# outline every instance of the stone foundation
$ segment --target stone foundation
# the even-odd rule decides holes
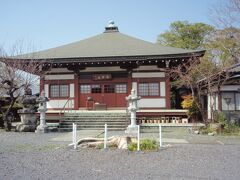
[[[34,132],[36,128],[36,117],[35,113],[22,113],[21,111],[19,112],[21,119],[21,123],[17,124],[16,127],[16,131],[21,132]]]
[[[31,125],[21,124],[21,123],[16,126],[16,131],[21,132],[34,132],[36,128],[36,125]]]

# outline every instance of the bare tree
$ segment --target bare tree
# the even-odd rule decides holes
[[[172,68],[170,73],[172,78],[175,80],[175,84],[179,87],[184,87],[190,89],[191,94],[193,101],[196,105],[204,121],[207,122],[207,119],[205,115],[206,113],[202,103],[201,98],[204,95],[208,95],[212,98],[215,91],[219,92],[220,90],[220,86],[225,83],[225,82],[228,78],[228,74],[226,68],[223,67],[213,63],[214,62],[208,59],[210,58],[205,55],[202,59],[194,57],[189,60],[190,61],[185,62],[174,68]],[[213,120],[213,115],[215,102],[211,100],[209,103],[210,103],[211,113],[211,120]]]
[[[221,28],[225,28],[237,26],[239,27],[240,23],[240,0],[226,0],[224,1],[218,1],[218,4],[215,4],[210,10],[210,17],[217,27]]]
[[[184,62],[180,64],[176,67],[171,68],[170,73],[170,75],[174,81],[174,85],[178,87],[184,87],[190,90],[193,102],[194,103],[198,103],[196,104],[199,110],[201,110],[201,104],[199,96],[200,92],[195,90],[199,87],[197,83],[197,82],[199,79],[199,75],[197,69],[199,65],[200,61],[200,58],[192,57],[186,62]],[[194,121],[196,120],[194,119],[196,118],[192,117]],[[200,111],[201,113],[203,112],[201,111]]]
[[[6,130],[11,130],[12,109],[13,109],[14,104],[17,100],[23,93],[23,91],[31,87],[32,86],[36,85],[37,82],[41,75],[43,75],[42,67],[42,63],[33,59],[33,58],[27,60],[16,58],[19,56],[16,56],[16,52],[20,52],[18,51],[13,51],[11,55],[8,55],[1,47],[0,52],[0,68],[1,72],[0,77],[0,93],[1,97],[4,96],[8,98],[9,102],[6,110],[4,110],[0,105],[0,113],[2,114],[2,118],[4,122],[4,126]],[[17,50],[19,49],[15,48],[13,49]]]
[[[210,106],[210,120],[213,121],[214,115],[214,110],[218,109],[222,109],[219,107],[220,103],[219,103],[217,108],[216,106],[216,101],[212,98],[214,97],[214,93],[216,94],[218,99],[220,99],[220,87],[227,81],[229,77],[229,74],[227,68],[228,67],[220,66],[216,63],[206,54],[196,70],[198,72],[199,76],[199,81],[197,81],[197,88],[198,92],[202,94],[207,93],[209,97],[209,101],[208,102]]]
[[[196,69],[199,63],[199,59],[197,58],[190,58],[188,62],[183,63],[177,66],[178,67],[171,68],[170,73],[171,77],[175,80],[175,85],[179,87],[181,87],[183,86],[190,89],[192,94],[192,97],[195,98],[195,92],[194,90],[196,87],[197,78]]]

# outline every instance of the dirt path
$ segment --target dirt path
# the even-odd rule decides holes
[[[70,141],[55,141],[65,137],[66,139],[66,134],[58,133],[40,134],[30,133],[0,132],[0,179],[7,180],[11,180],[18,179],[22,180],[39,179],[113,179],[189,179],[239,179],[240,175],[239,167],[240,165],[240,145],[234,141],[228,145],[216,143],[194,144],[174,144],[170,148],[156,152],[132,152],[115,150],[115,151],[110,150],[106,151],[102,150],[82,149],[75,151],[68,148],[67,145]],[[224,139],[228,142],[228,137]]]

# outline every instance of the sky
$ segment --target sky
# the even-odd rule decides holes
[[[108,25],[109,20],[113,20],[118,27],[120,32],[141,39],[155,43],[158,35],[168,30],[171,23],[175,21],[188,21],[191,23],[201,22],[213,25],[209,17],[209,12],[210,8],[218,4],[221,0],[84,0],[0,0],[0,45],[7,49],[17,44],[21,44],[26,51],[34,51],[46,49],[85,39],[103,32],[106,25]]]

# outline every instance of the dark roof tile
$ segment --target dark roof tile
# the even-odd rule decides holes
[[[119,32],[112,32],[110,33],[103,33],[84,40],[57,47],[33,53],[17,56],[17,58],[26,59],[34,58],[37,59],[47,59],[70,58],[77,58],[100,57],[106,57],[127,56],[163,56],[180,54],[188,54],[200,52],[204,52],[205,51],[189,50],[179,48],[169,47],[156,44],[142,40],[123,34]]]

